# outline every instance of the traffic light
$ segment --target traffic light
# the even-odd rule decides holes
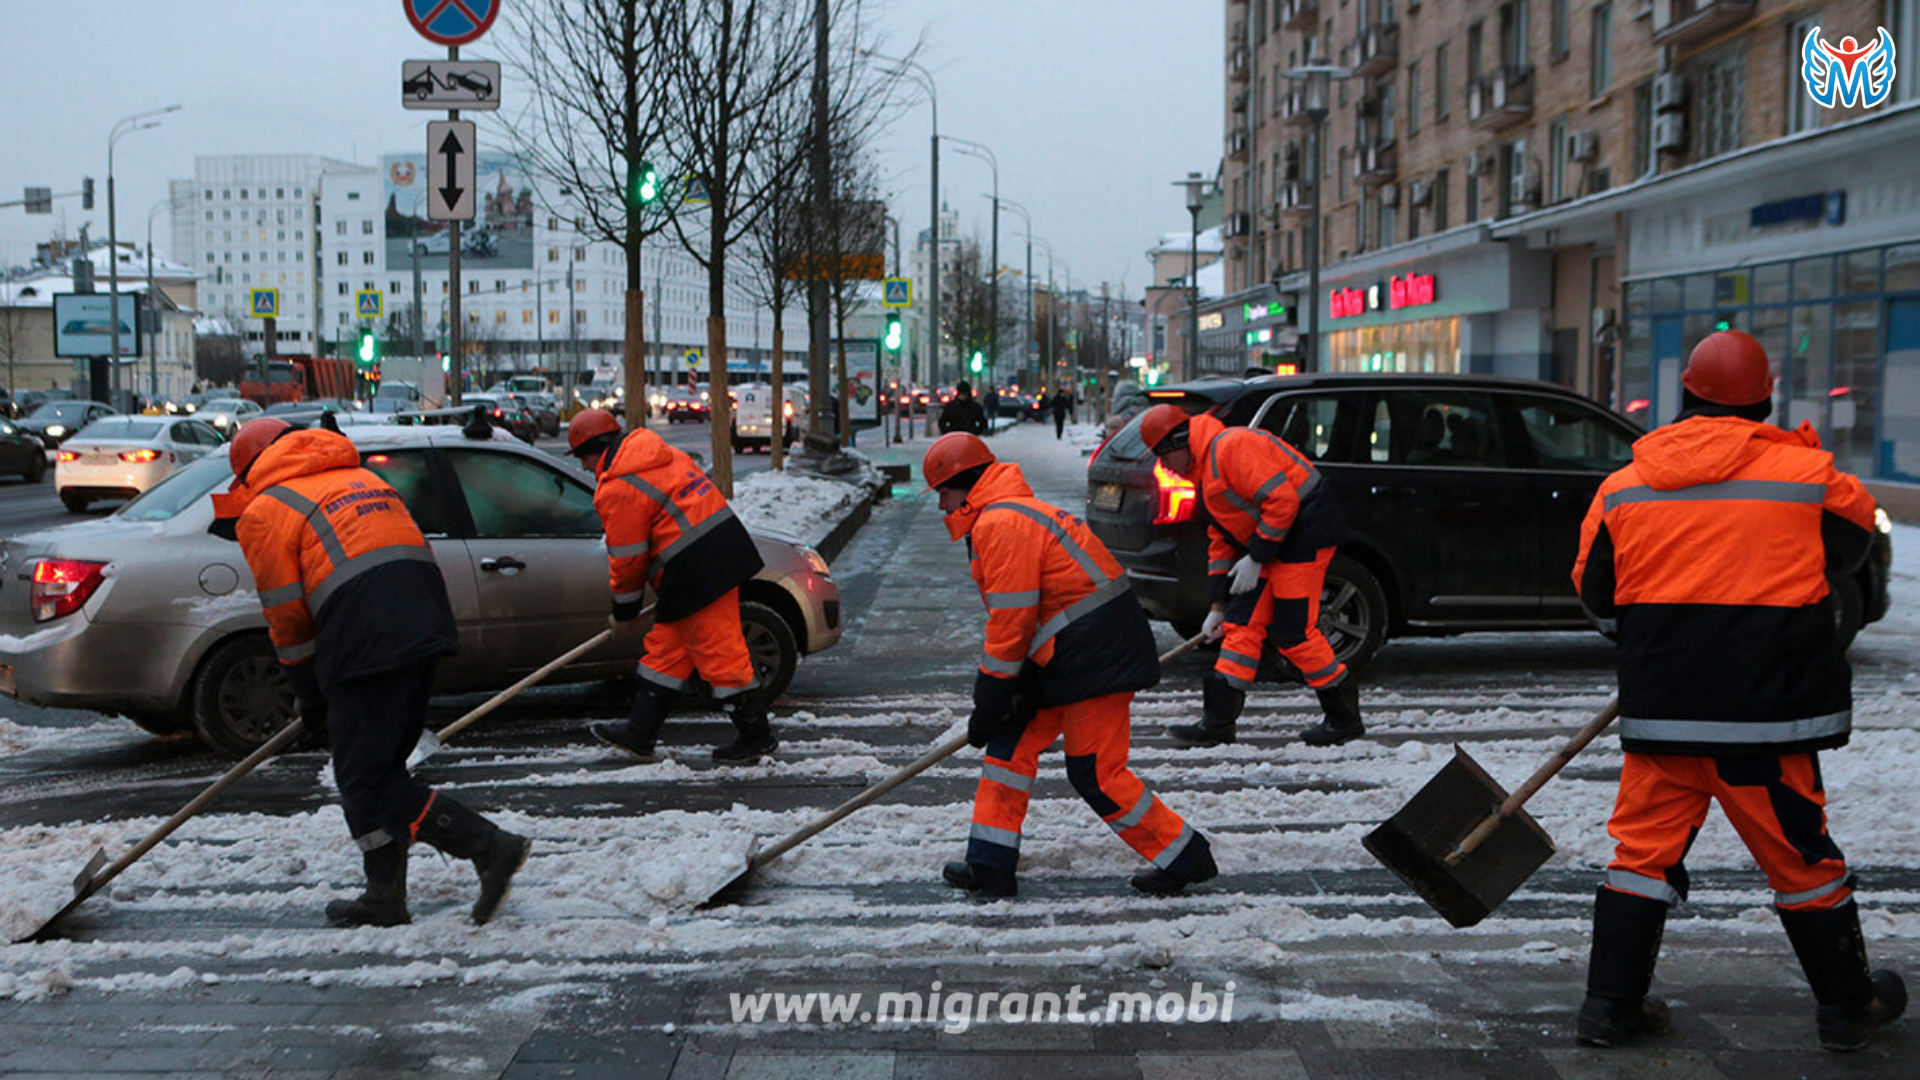
[[[363,330],[360,335],[356,352],[357,362],[363,367],[371,368],[379,362],[380,356],[380,342],[372,330]]]
[[[95,202],[95,186],[93,177],[84,177],[83,182],[82,193],[82,210],[94,210]]]
[[[902,349],[904,336],[901,316],[897,314],[887,314],[883,342],[883,348],[890,353],[897,353]]]
[[[650,205],[657,201],[659,195],[658,172],[650,162],[640,162],[631,179],[631,196],[634,203],[643,206]]]
[[[984,360],[983,353],[979,350],[975,350],[972,354],[970,361],[970,370],[977,375],[984,370]]]

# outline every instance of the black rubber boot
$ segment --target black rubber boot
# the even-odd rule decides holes
[[[1357,682],[1350,669],[1335,684],[1315,689],[1326,719],[1302,732],[1302,740],[1314,746],[1329,746],[1342,744],[1362,736],[1365,730],[1359,707]]]
[[[1152,866],[1134,875],[1130,883],[1136,891],[1149,896],[1169,896],[1177,894],[1189,885],[1199,884],[1212,879],[1219,874],[1206,837],[1196,832],[1185,850],[1166,868]]]
[[[448,854],[474,863],[479,880],[480,892],[471,913],[474,923],[483,925],[492,919],[510,892],[513,877],[526,864],[532,841],[508,832],[441,792],[435,798],[418,831],[419,838]]]
[[[1222,675],[1214,670],[1202,678],[1203,716],[1198,723],[1169,727],[1168,734],[1174,739],[1189,745],[1202,747],[1233,743],[1236,738],[1237,721],[1244,708],[1247,693],[1230,685]]]
[[[713,750],[712,759],[717,764],[732,764],[751,763],[773,754],[779,746],[773,736],[765,705],[757,692],[748,692],[741,700],[722,706],[737,730],[737,737],[731,742]]]
[[[1856,904],[1850,901],[1826,910],[1780,910],[1779,915],[1817,1001],[1816,1018],[1821,1045],[1828,1050],[1849,1051],[1865,1048],[1873,1041],[1876,1029],[1901,1017],[1908,999],[1902,977],[1888,969],[1870,971]]]
[[[365,890],[356,898],[329,902],[324,910],[329,925],[343,928],[367,926],[389,927],[408,924],[411,920],[406,904],[407,844],[392,840],[362,854],[367,882]]]
[[[1668,910],[1667,903],[1602,887],[1596,897],[1586,999],[1577,1018],[1577,1039],[1584,1044],[1603,1047],[1625,1045],[1670,1030],[1670,1011],[1664,1002],[1647,996],[1657,959]]]
[[[951,886],[988,898],[1008,898],[1017,895],[1017,877],[1014,872],[961,861],[946,863],[943,869],[943,879]]]
[[[647,764],[659,762],[663,757],[656,749],[657,737],[669,714],[669,700],[667,690],[644,682],[636,694],[627,721],[595,723],[589,726],[590,733],[603,743],[625,751]]]

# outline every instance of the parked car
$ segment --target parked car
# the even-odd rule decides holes
[[[554,437],[560,434],[562,423],[557,399],[552,394],[544,392],[523,392],[520,396],[524,400],[532,414],[539,434],[549,437]]]
[[[231,480],[224,449],[217,450],[173,474],[109,518],[0,540],[0,692],[30,703],[117,712],[157,735],[195,734],[224,755],[249,753],[293,715],[294,701],[273,653],[249,572],[237,545],[210,536],[211,494]],[[364,464],[395,487],[419,523],[445,576],[460,635],[460,653],[441,662],[435,691],[453,693],[499,690],[604,627],[608,602],[606,551],[587,476],[561,460],[513,441],[468,439],[459,426],[355,425],[344,430],[362,451]],[[832,646],[841,634],[840,594],[819,554],[790,538],[763,533],[754,538],[766,567],[740,589],[742,618],[757,678],[777,696],[790,681],[800,658]],[[604,645],[553,676],[560,683],[632,675],[635,646],[622,642]]]
[[[1571,586],[1581,520],[1603,478],[1632,459],[1632,442],[1643,432],[1625,418],[1567,390],[1542,382],[1481,376],[1319,374],[1208,380],[1150,391],[1148,397],[1272,432],[1310,458],[1338,494],[1353,532],[1329,567],[1320,621],[1338,657],[1363,666],[1389,638],[1492,630],[1591,630]],[[1188,635],[1197,630],[1207,610],[1205,522],[1193,484],[1160,468],[1141,440],[1137,415],[1097,451],[1089,465],[1088,524],[1127,569],[1148,612]],[[1891,548],[1883,528],[1866,565],[1850,577],[1832,576],[1836,618],[1845,639],[1887,612]]]
[[[211,425],[225,438],[230,438],[250,420],[265,414],[262,406],[242,398],[226,397],[209,399],[202,402],[194,412],[195,418]]]
[[[674,386],[667,391],[664,409],[669,423],[690,422],[706,422],[710,416],[710,401],[707,395],[707,388],[703,386],[696,389],[683,386]]]
[[[10,420],[0,419],[0,474],[19,476],[28,483],[38,483],[43,479],[48,467],[46,449],[39,437],[24,430]]]
[[[197,419],[140,416],[110,416],[97,420],[66,440],[55,454],[55,486],[62,503],[72,513],[83,513],[92,502],[103,499],[128,499],[152,487],[170,473],[222,446],[225,440],[209,425]]]
[[[264,415],[275,416],[292,419],[310,417],[316,418],[321,412],[346,413],[357,411],[360,407],[356,402],[335,398],[319,398],[276,403],[265,408]]]
[[[35,409],[16,426],[40,438],[45,449],[57,449],[64,441],[86,425],[103,417],[117,415],[117,411],[100,402],[77,400],[50,400]]]
[[[470,410],[477,406],[485,409],[490,420],[495,426],[508,431],[515,437],[529,443],[533,442],[537,433],[536,423],[532,414],[517,396],[509,394],[465,394],[462,399],[460,408]]]

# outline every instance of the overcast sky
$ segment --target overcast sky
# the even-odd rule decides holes
[[[422,146],[428,113],[403,111],[398,103],[400,62],[437,54],[405,21],[402,0],[171,0],[160,4],[119,0],[0,0],[0,200],[17,199],[27,184],[77,192],[83,175],[96,176],[101,200],[90,214],[75,199],[57,201],[52,217],[0,209],[0,266],[29,262],[35,242],[91,221],[90,237],[107,237],[105,181],[108,132],[120,117],[175,103],[185,107],[156,129],[125,136],[115,154],[121,234],[144,242],[150,210],[167,198],[167,179],[190,177],[195,155],[306,151],[361,162]],[[1035,228],[1080,282],[1125,281],[1135,297],[1148,277],[1143,252],[1159,234],[1186,226],[1181,194],[1170,183],[1190,169],[1212,172],[1221,151],[1223,5],[1216,0],[870,0],[887,38],[901,44],[925,35],[924,62],[937,76],[943,132],[989,144],[1000,159],[1002,194],[1029,207]],[[923,103],[905,113],[883,139],[881,161],[906,244],[927,220],[927,110]],[[942,159],[942,190],[968,230],[986,237],[990,180],[985,163],[948,152]],[[1019,264],[1018,218],[1002,214],[1002,262]],[[156,247],[166,255],[169,239],[164,210],[154,220]],[[493,55],[484,39],[462,51],[473,58]],[[519,87],[504,85],[509,107]]]

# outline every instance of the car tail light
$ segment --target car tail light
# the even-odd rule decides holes
[[[77,461],[80,456],[77,452],[66,450],[60,450],[56,452],[56,460],[60,462],[68,462]]]
[[[492,415],[497,418],[502,418],[504,414],[501,409],[494,409]]]
[[[160,457],[160,453],[157,449],[144,448],[135,450],[121,452],[118,456],[121,460],[131,463],[148,463],[156,460]]]
[[[1176,524],[1193,519],[1198,494],[1193,483],[1185,478],[1168,470],[1156,460],[1154,473],[1157,489],[1156,513],[1152,525]]]
[[[44,622],[78,611],[95,592],[104,579],[105,563],[78,560],[46,559],[35,564],[30,591],[30,602],[35,622]]]

